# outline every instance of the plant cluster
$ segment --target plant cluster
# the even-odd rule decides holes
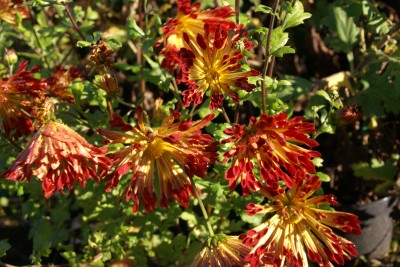
[[[289,34],[311,16],[299,0],[273,2],[271,7],[252,1],[250,6],[239,1],[222,3],[218,8],[210,1],[179,0],[172,4],[165,1],[110,1],[108,6],[102,1],[93,1],[93,5],[81,2],[35,0],[27,1],[0,0],[0,51],[5,51],[0,64],[0,118],[1,125],[0,154],[0,215],[21,231],[28,231],[34,250],[25,249],[32,255],[17,255],[22,264],[63,262],[73,265],[125,264],[129,266],[309,266],[311,260],[320,266],[342,265],[357,254],[354,244],[339,235],[337,230],[351,234],[361,234],[360,223],[356,215],[334,210],[331,205],[339,204],[334,195],[323,193],[322,182],[329,182],[329,175],[317,170],[323,162],[316,138],[323,133],[334,134],[337,127],[365,119],[372,120],[386,112],[400,113],[399,106],[392,103],[400,96],[398,87],[391,97],[367,86],[367,80],[356,81],[357,74],[365,78],[383,64],[378,58],[388,59],[392,73],[384,78],[386,82],[399,84],[393,73],[398,68],[396,27],[367,0],[337,1],[324,19],[327,30],[326,43],[345,56],[350,70],[321,80],[324,84],[314,85],[297,77],[277,75],[280,60],[295,53]],[[363,64],[354,53],[359,36],[356,24],[358,17],[371,33],[363,47],[368,62],[372,57],[376,62]],[[11,235],[0,240],[0,256],[12,260]],[[376,92],[383,104],[372,111],[370,102]],[[342,97],[340,87],[350,91],[351,97]],[[308,97],[306,106],[298,108],[302,96]],[[390,32],[386,40],[378,39]],[[355,83],[365,85],[356,89]]]

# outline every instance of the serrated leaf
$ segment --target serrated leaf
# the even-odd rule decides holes
[[[311,17],[311,14],[307,12],[304,12],[304,8],[302,2],[300,1],[295,1],[295,3],[287,14],[286,18],[286,22],[284,25],[284,29],[285,29],[297,26],[304,23],[304,19],[305,20]]]

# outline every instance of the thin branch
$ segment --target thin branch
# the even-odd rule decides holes
[[[74,28],[77,32],[81,38],[81,39],[86,41],[87,40],[83,33],[82,33],[73,16],[70,9],[69,4],[64,2],[63,5],[65,8],[69,18]]]

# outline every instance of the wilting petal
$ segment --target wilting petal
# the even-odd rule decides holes
[[[76,180],[81,186],[85,186],[86,181],[93,177],[98,182],[100,179],[97,173],[98,166],[107,171],[111,162],[104,154],[106,149],[96,147],[87,142],[86,140],[67,126],[57,122],[51,121],[42,126],[23,151],[18,156],[14,162],[3,176],[9,180],[17,181],[30,180],[33,175],[37,176],[42,182],[42,186],[46,197],[50,197],[55,191],[63,191],[64,187],[70,190]]]
[[[230,267],[241,267],[246,266],[245,264],[244,257],[250,252],[251,248],[240,241],[237,236],[216,235],[216,236],[211,237],[206,241],[204,246],[202,250],[197,254],[190,266],[193,267],[219,267],[223,266]]]
[[[32,76],[33,73],[38,72],[39,68],[38,66],[32,68],[30,71],[26,70],[28,63],[27,61],[22,61],[17,70],[11,77],[3,78],[0,82],[0,115],[2,118],[2,124],[5,134],[12,137],[17,138],[23,135],[27,135],[34,131],[34,128],[32,123],[33,117],[33,110],[42,105],[44,97],[44,92],[47,88],[46,81],[37,79]]]

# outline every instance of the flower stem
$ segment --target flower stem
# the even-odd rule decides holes
[[[268,33],[266,45],[265,50],[266,55],[264,63],[264,67],[263,67],[261,84],[262,100],[262,113],[266,114],[266,96],[265,79],[269,65],[270,60],[271,61],[272,57],[269,51],[270,51],[271,39],[273,28],[275,21],[276,13],[280,0],[275,0],[273,11],[273,13],[271,16]],[[272,73],[272,70],[269,72]]]
[[[111,120],[113,116],[114,111],[113,113],[113,108],[111,103],[111,99],[107,97],[106,100],[107,106],[107,110],[109,114],[110,118]]]
[[[221,106],[222,113],[224,117],[228,124],[229,122],[230,124],[230,120],[223,106]]]
[[[193,189],[194,192],[197,199],[199,203],[200,208],[206,221],[207,228],[210,236],[211,237],[215,236],[214,232],[211,225],[209,221],[209,217],[206,210],[204,205],[198,192],[194,182],[193,180],[194,179],[190,177],[190,181],[192,185]]]

